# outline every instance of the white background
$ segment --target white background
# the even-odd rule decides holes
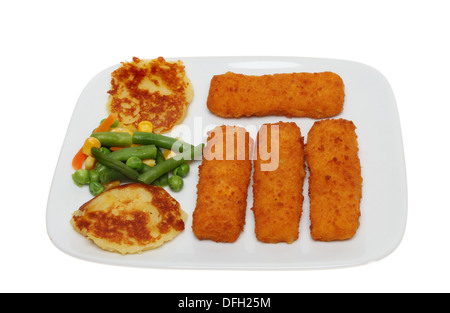
[[[264,1],[229,0],[225,1],[132,1],[2,1],[0,5],[0,62],[1,173],[0,258],[0,292],[449,292],[450,266],[449,232],[450,210],[448,195],[450,191],[449,151],[450,60],[449,35],[450,21],[447,1],[384,1]],[[400,246],[386,258],[366,265],[339,269],[286,271],[200,270],[142,269],[98,264],[76,259],[61,252],[49,240],[46,229],[46,205],[53,174],[71,115],[80,93],[91,78],[105,68],[136,56],[142,57],[235,56],[242,55],[321,57],[356,61],[375,67],[388,79],[395,93],[402,126],[408,181],[408,218],[406,232]]]

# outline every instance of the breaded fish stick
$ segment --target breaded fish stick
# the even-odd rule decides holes
[[[209,133],[207,143],[204,150],[202,163],[199,167],[199,181],[197,187],[197,202],[193,217],[192,229],[198,239],[207,239],[219,242],[235,242],[244,228],[247,203],[248,187],[250,182],[252,166],[251,157],[251,149],[253,142],[248,133],[244,128],[229,126],[216,127]]]
[[[228,72],[225,74],[217,75],[212,78],[207,102],[207,106],[210,111],[218,116],[235,118],[253,116],[264,116],[273,115],[277,116],[322,118],[335,116],[342,111],[345,97],[344,83],[340,76],[332,72],[310,73],[295,73],[253,76]]]
[[[291,243],[298,239],[299,231],[299,224],[302,213],[303,201],[303,184],[305,176],[304,153],[303,137],[298,126],[294,123],[280,122],[276,124],[266,124],[262,126],[258,133],[256,153],[257,157],[254,163],[253,190],[254,199],[253,210],[255,218],[255,232],[258,240],[267,243],[275,243],[282,242]]]
[[[360,209],[360,202],[362,195],[362,182],[360,161],[358,155],[358,145],[355,125],[350,121],[342,119],[330,119],[316,122],[309,132],[306,148],[307,163],[310,171],[309,184],[311,235],[314,240],[325,241],[347,240],[353,237],[359,227]]]

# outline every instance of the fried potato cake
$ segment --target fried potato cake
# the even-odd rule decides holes
[[[252,164],[251,159],[251,149],[253,142],[245,128],[230,126],[220,126],[208,133],[208,139],[204,151],[202,163],[199,167],[199,181],[197,187],[197,200],[193,218],[192,228],[195,235],[200,240],[211,240],[217,242],[235,242],[244,228],[246,212],[248,189],[251,177]]]
[[[275,243],[282,242],[291,243],[298,239],[299,231],[299,225],[302,213],[303,203],[303,184],[305,176],[304,151],[304,145],[299,126],[294,123],[279,122],[275,124],[264,124],[260,129],[257,137],[256,158],[254,162],[253,187],[253,209],[255,220],[255,232],[258,240],[267,243]]]
[[[241,117],[273,115],[277,116],[322,118],[335,116],[343,110],[345,94],[343,79],[333,72],[310,73],[291,73],[256,76],[246,75],[229,72],[225,74],[214,76],[211,81],[207,103],[208,110],[219,116],[237,118]]]
[[[112,73],[111,87],[108,93],[110,94],[107,106],[109,113],[116,113],[122,126],[128,127],[133,130],[137,129],[139,122],[144,121],[149,121],[153,123],[155,133],[164,133],[170,131],[173,127],[182,122],[187,113],[188,107],[193,98],[193,87],[185,72],[185,68],[182,61],[168,62],[162,57],[151,60],[144,60],[134,57],[132,62],[122,62],[122,66]]]
[[[79,210],[75,211],[70,222],[76,231],[92,241],[102,249],[123,254],[133,254],[156,248],[178,236],[184,230],[187,214],[180,209],[179,203],[166,192],[163,188],[139,183],[130,183],[106,191],[81,206]]]
[[[308,134],[306,150],[307,163],[310,171],[309,184],[311,235],[314,240],[321,241],[331,241],[346,240],[352,238],[359,227],[360,209],[360,203],[362,195],[362,181],[360,160],[358,156],[358,146],[356,128],[352,121],[341,119],[329,119],[315,122]]]

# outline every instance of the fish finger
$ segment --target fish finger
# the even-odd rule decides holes
[[[276,124],[264,124],[258,132],[256,153],[257,157],[254,162],[253,191],[254,200],[253,209],[255,220],[255,232],[258,240],[267,243],[275,243],[282,242],[291,243],[298,239],[299,233],[299,223],[302,215],[303,199],[303,184],[305,176],[304,153],[303,137],[301,135],[300,129],[294,122],[288,123],[280,122]],[[272,168],[268,167],[271,163]]]
[[[310,172],[309,181],[310,215],[310,232],[313,239],[319,241],[333,241],[350,239],[355,235],[360,224],[359,219],[361,214],[360,209],[360,203],[362,195],[362,181],[360,160],[358,156],[358,146],[356,128],[352,121],[341,119],[330,119],[315,122],[308,134],[306,149],[307,164]]]
[[[308,117],[317,119],[335,116],[342,112],[345,98],[345,87],[342,79],[338,74],[331,72],[309,73],[290,73],[256,76],[239,74],[228,72],[224,74],[214,76],[211,81],[207,102],[208,109],[217,116],[236,118],[254,116],[267,116]]]
[[[202,163],[199,167],[199,181],[197,185],[197,201],[193,216],[192,228],[196,237],[201,240],[211,240],[217,242],[233,242],[237,240],[244,228],[246,212],[248,189],[251,177],[252,164],[251,159],[251,148],[253,142],[245,128],[230,126],[215,127],[210,133],[204,150]]]

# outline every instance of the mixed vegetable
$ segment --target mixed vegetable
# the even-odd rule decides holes
[[[115,115],[111,114],[101,122],[74,157],[72,164],[75,171],[72,175],[74,183],[79,186],[89,185],[89,190],[92,195],[96,196],[109,189],[118,186],[123,182],[134,181],[164,187],[168,186],[172,191],[180,191],[184,184],[183,180],[188,174],[190,170],[189,162],[202,155],[203,145],[193,146],[179,139],[153,133],[153,125],[147,121],[139,123],[138,131],[132,132],[127,129],[119,128]]]

